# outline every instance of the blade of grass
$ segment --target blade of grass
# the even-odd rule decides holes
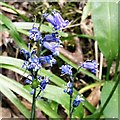
[[[30,91],[28,91],[23,87],[24,86],[14,80],[13,80],[9,78],[7,78],[7,77],[0,74],[0,80],[1,84],[6,86],[8,88],[20,95],[26,99],[30,102],[32,103],[32,97],[29,92]],[[51,117],[52,118],[61,118],[57,113],[50,108],[51,107],[46,104],[48,103],[42,100],[40,100],[36,102],[36,106],[41,110]]]
[[[7,88],[5,84],[2,84],[0,87],[0,91],[14,104],[18,109],[26,118],[30,118],[30,112],[21,102],[12,91],[8,88]],[[0,77],[0,79],[1,79],[1,78]]]
[[[16,43],[20,48],[24,48],[27,49],[27,46],[26,46],[24,41],[22,39],[17,31],[16,27],[14,25],[11,21],[10,19],[9,19],[5,16],[1,14],[0,15],[0,19],[8,29],[10,34],[14,39]]]
[[[20,16],[23,20],[28,21],[30,20],[26,17],[26,16],[21,14],[13,7],[3,2],[0,2],[0,6],[1,5],[8,8],[12,10]]]
[[[4,66],[2,65],[7,64],[10,69],[10,66],[15,66],[13,67],[12,67],[15,72],[19,72],[19,74],[24,75],[24,71],[26,70],[21,68],[21,67],[24,61],[22,60],[10,57],[0,56],[0,65]],[[41,75],[45,76],[50,77],[51,81],[55,83],[55,84],[59,86],[64,87],[64,86],[66,83],[60,78],[53,74],[54,73],[49,72],[43,68],[41,68],[41,70],[37,73],[40,75]],[[16,71],[16,69],[19,69],[19,71]],[[8,62],[9,60],[9,64]]]

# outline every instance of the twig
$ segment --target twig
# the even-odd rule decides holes
[[[102,71],[103,59],[103,55],[104,54],[100,53],[100,63],[99,74],[99,78],[100,80],[102,75]]]
[[[95,59],[98,64],[98,47],[97,42],[96,40],[94,45],[95,49]],[[96,73],[96,77],[98,77],[98,70]]]

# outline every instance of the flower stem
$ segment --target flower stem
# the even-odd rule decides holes
[[[36,87],[34,90],[33,98],[32,107],[31,116],[31,120],[35,120],[35,113],[36,101]]]
[[[40,95],[41,91],[41,88],[38,94],[37,94],[35,98],[38,99],[36,98]]]
[[[81,89],[80,89],[78,93],[81,94],[82,94],[88,90],[95,87],[99,86],[103,86],[104,84],[104,82],[97,82],[86,86]]]
[[[72,116],[74,111],[74,107],[73,107],[70,113],[70,120],[72,119]]]
[[[72,110],[72,93],[70,96],[70,101],[69,112],[70,120],[72,119],[71,108]]]
[[[72,100],[73,94],[71,94],[70,97],[70,103],[69,112],[70,120],[72,119],[72,117],[74,109],[72,106]],[[70,77],[70,82],[71,80],[73,86],[74,81],[75,80],[78,73],[81,67],[79,67],[77,71],[73,76],[74,77]],[[72,88],[73,90],[73,87]]]

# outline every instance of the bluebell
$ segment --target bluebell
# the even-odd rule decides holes
[[[67,84],[67,88],[63,90],[65,91],[64,92],[70,95],[72,95],[73,91],[73,83],[69,81]]]
[[[72,67],[69,65],[63,65],[59,68],[61,69],[61,74],[63,75],[67,74],[65,75],[68,75],[72,76],[72,69],[71,71]]]
[[[60,45],[59,43],[52,43],[54,44],[47,42],[43,42],[43,46],[47,49],[51,51],[53,54],[53,55],[58,56],[59,54],[58,47],[59,49]]]
[[[69,21],[68,20],[64,20],[59,13],[54,10],[53,12],[52,10],[52,14],[49,14],[47,13],[44,14],[42,15],[47,18],[45,19],[53,25],[55,30],[58,30],[66,27],[69,23]]]
[[[56,64],[56,60],[51,56],[53,55],[49,55],[47,56],[40,56],[39,61],[40,59],[41,64],[43,64],[44,65],[45,64],[49,64],[52,68],[53,64]]]
[[[45,79],[47,78],[43,79],[40,83],[40,88],[42,91],[47,87],[45,86],[49,83],[49,79]]]
[[[28,61],[24,61],[22,68],[23,67],[24,67],[29,71],[32,73],[34,72],[32,71],[38,71],[42,66],[40,62],[38,57],[35,55],[34,56],[28,59]]]
[[[56,42],[61,43],[61,41],[57,35],[58,35],[58,32],[53,32],[55,33],[45,35],[45,37],[43,39],[44,42]]]
[[[77,107],[80,103],[86,101],[81,97],[79,96],[81,95],[76,95],[78,96],[74,99],[73,103],[73,107]]]
[[[42,38],[42,37],[39,31],[36,27],[33,27],[29,32],[29,39],[33,40],[32,39],[35,41],[41,40]]]
[[[86,61],[83,63],[82,63],[80,67],[85,68],[89,70],[94,73],[96,73],[97,69],[98,69],[98,65],[96,61],[94,60],[90,61]]]

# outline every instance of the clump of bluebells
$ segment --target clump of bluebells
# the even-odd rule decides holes
[[[20,50],[20,54],[24,56],[24,62],[22,66],[22,68],[25,68],[30,73],[25,81],[25,83],[30,85],[32,89],[30,93],[32,96],[33,94],[32,110],[31,115],[31,119],[35,119],[35,102],[37,97],[40,96],[41,91],[44,91],[46,87],[50,80],[45,76],[39,76],[38,73],[43,66],[45,68],[46,66],[50,68],[55,64],[56,64],[56,59],[55,61],[54,56],[58,56],[59,54],[58,48],[61,47],[61,42],[60,37],[57,31],[55,30],[62,30],[62,28],[65,28],[69,23],[69,21],[68,20],[64,20],[61,16],[60,13],[54,10],[50,13],[45,13],[41,16],[44,18],[49,22],[51,23],[53,27],[53,31],[51,34],[47,34],[43,36],[42,35],[40,32],[40,25],[39,28],[33,26],[33,27],[29,32],[29,40],[30,38],[29,47],[30,45],[29,50],[22,49]],[[43,52],[46,48],[49,52],[47,55]],[[40,24],[41,26],[41,23]]]
[[[33,97],[32,107],[31,118],[35,119],[35,102],[37,97],[40,96],[40,93],[45,90],[45,89],[50,81],[46,76],[40,76],[38,75],[38,71],[43,67],[45,68],[46,66],[50,68],[55,64],[56,64],[56,61],[54,57],[59,55],[59,51],[58,48],[61,47],[61,42],[60,37],[57,31],[59,30],[63,30],[61,29],[64,28],[69,24],[69,21],[62,18],[59,12],[58,12],[54,10],[50,13],[45,13],[41,16],[44,18],[49,22],[51,23],[53,27],[53,31],[51,34],[47,34],[43,36],[42,35],[39,28],[33,26],[33,27],[29,32],[29,37],[30,41],[29,43],[31,47],[27,50],[23,49],[20,50],[21,55],[23,55],[25,59],[24,60],[24,64],[23,62],[22,68],[25,68],[28,72],[29,70],[29,74],[26,80],[25,79],[25,83],[30,85],[32,89],[30,93]],[[72,101],[73,95],[73,86],[75,77],[74,76],[72,72],[72,67],[69,65],[63,65],[59,68],[61,69],[61,74],[69,76],[69,82],[68,82],[64,91],[66,93],[70,96],[70,118],[72,118],[72,114],[74,109],[75,108],[82,102],[85,100],[79,95],[73,100]],[[96,73],[97,69],[97,65],[96,61],[87,61],[83,63],[82,63],[80,67],[78,68],[85,68],[89,70],[94,73]],[[49,52],[47,55],[43,52],[46,48]]]
[[[58,56],[59,54],[58,48],[61,47],[61,41],[58,32],[54,31],[56,30],[60,30],[65,27],[69,24],[69,22],[68,20],[64,20],[59,13],[54,10],[50,13],[45,13],[41,16],[44,18],[53,25],[53,32],[51,34],[47,34],[43,37],[38,29],[39,28],[34,27],[29,31],[29,35],[30,43],[32,43],[31,46],[33,46],[35,45],[40,47],[39,52],[38,52],[38,48],[37,50],[32,48],[32,47],[30,51],[24,50],[26,49],[21,49],[20,54],[21,52],[22,56],[23,54],[25,59],[23,64],[22,67],[23,68],[24,68],[31,73],[30,74],[27,78],[25,82],[26,84],[30,84],[32,89],[31,94],[33,95],[35,91],[35,89],[38,89],[38,87],[40,91],[44,91],[44,90],[49,82],[48,78],[47,78],[44,76],[38,76],[38,71],[43,67],[47,66],[52,67],[55,63],[56,65],[56,59],[55,61],[54,56]],[[45,49],[49,50],[51,54],[47,55],[45,55],[41,54],[42,52]],[[30,78],[32,79],[29,79]]]
[[[70,116],[70,120],[71,120],[72,116],[73,113],[75,108],[79,106],[80,103],[85,101],[83,97],[82,99],[82,95],[77,95],[75,99],[73,100],[72,101],[73,95],[73,86],[76,75],[73,75],[72,68],[70,65],[63,65],[60,67],[61,71],[61,75],[67,75],[69,78],[69,82],[67,84],[65,90],[64,88],[64,92],[68,94],[70,97],[70,111],[69,109]],[[97,71],[98,67],[98,65],[95,60],[90,61],[92,60],[88,60],[84,62],[80,64],[80,65],[77,72],[78,72],[80,68],[84,68],[90,70],[94,75]]]

